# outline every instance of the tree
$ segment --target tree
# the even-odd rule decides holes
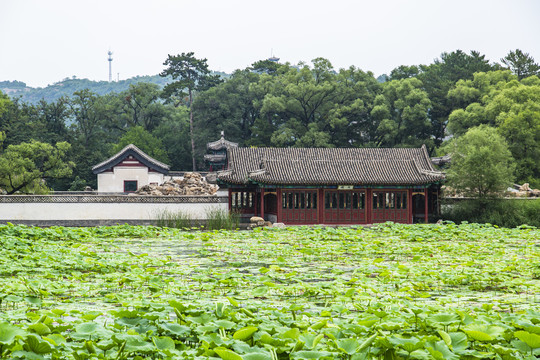
[[[45,193],[49,190],[46,184],[46,180],[51,179],[67,177],[71,175],[74,163],[67,160],[67,153],[71,146],[66,142],[59,142],[54,146],[50,144],[34,141],[27,143],[22,143],[18,145],[9,145],[6,150],[0,157],[0,187],[4,189],[9,195],[17,192],[26,193]]]
[[[167,60],[162,64],[168,67],[159,74],[162,76],[171,76],[175,81],[166,85],[163,90],[163,96],[170,101],[174,102],[177,107],[185,96],[187,91],[188,99],[187,103],[190,110],[190,132],[192,156],[192,163],[193,171],[196,171],[195,142],[193,127],[193,92],[199,90],[207,90],[211,85],[216,85],[219,80],[216,76],[211,76],[207,63],[207,59],[196,59],[193,52],[189,52],[178,55],[168,55]]]
[[[443,140],[446,136],[446,127],[449,115],[456,107],[447,97],[448,91],[454,86],[456,82],[462,79],[467,80],[473,79],[473,74],[477,72],[486,72],[495,69],[483,55],[476,51],[471,51],[470,55],[460,50],[449,53],[443,52],[440,59],[436,59],[433,64],[420,66],[421,72],[417,77],[421,80],[431,102],[431,107],[429,111],[429,115],[431,124],[431,133],[434,140],[434,146],[440,146]]]
[[[197,115],[194,121],[194,126],[197,130],[195,135],[196,145],[196,155],[200,160],[206,151],[206,143],[210,140],[218,139],[221,131],[225,131],[225,136],[230,140],[237,142],[242,146],[251,145],[265,145],[259,142],[260,137],[252,133],[256,120],[260,118],[260,110],[262,101],[266,92],[261,90],[258,84],[260,75],[252,71],[246,70],[237,70],[224,82],[198,95],[194,100],[193,109]]]
[[[506,189],[513,181],[513,173],[515,166],[507,144],[503,137],[498,134],[496,129],[488,126],[483,125],[468,130],[466,134],[456,139],[450,146],[452,162],[447,174],[449,186],[468,195],[483,198],[499,193]]]
[[[516,75],[511,74],[509,70],[484,73],[476,73],[473,81],[459,81],[455,89],[449,92],[449,97],[467,107],[455,110],[449,116],[448,128],[456,137],[464,134],[470,128],[483,124],[495,127],[507,142],[517,165],[516,174],[517,181],[533,183],[540,182],[540,146],[540,79],[536,76],[527,77],[518,83]]]
[[[119,152],[126,146],[130,144],[133,144],[148,155],[164,163],[169,163],[169,159],[165,150],[164,150],[162,141],[157,138],[140,126],[136,126],[129,129],[120,139],[113,149],[113,154]]]
[[[176,170],[187,169],[190,167],[192,160],[190,153],[189,115],[188,109],[183,106],[176,108],[168,105],[165,109],[167,114],[156,129],[151,134],[161,140],[170,160],[169,164],[171,168]],[[207,141],[198,141],[205,146]]]
[[[164,114],[163,105],[162,103],[158,102],[161,92],[158,85],[150,83],[142,83],[132,84],[127,91],[122,92],[121,95],[125,120],[128,126],[142,126],[146,131],[151,131],[158,126]]]
[[[276,129],[272,135],[271,140],[273,145],[282,147],[287,146],[308,147],[312,146],[323,147],[332,147],[331,134],[335,130],[330,122],[331,112],[336,104],[336,75],[330,62],[322,58],[317,58],[312,61],[313,69],[306,65],[299,69],[291,68],[281,76],[274,77],[267,75],[262,75],[260,79],[272,82],[271,91],[265,96],[261,110],[261,116],[271,116],[275,118]]]
[[[1,91],[0,92],[0,115],[1,117],[3,113],[7,111],[7,108],[8,106],[11,102],[8,96],[6,95]]]
[[[534,62],[534,58],[527,53],[523,53],[519,48],[514,51],[510,51],[504,58],[501,58],[501,62],[507,66],[511,71],[517,75],[519,80],[523,79],[530,76],[540,74],[540,65]]]
[[[399,80],[392,80],[383,84],[383,94],[378,95],[375,99],[373,108],[371,113],[372,117],[378,124],[376,134],[375,145],[386,147],[431,145],[430,132],[430,126],[428,113],[431,103],[426,92],[422,88],[422,82],[416,78],[407,78]]]
[[[88,147],[92,141],[97,135],[100,130],[100,125],[101,119],[100,114],[97,110],[98,95],[86,89],[73,93],[73,98],[71,102],[71,107],[74,118],[73,127],[84,146]]]
[[[417,76],[420,72],[420,68],[418,66],[414,65],[409,66],[403,65],[401,65],[391,71],[390,75],[389,80],[399,80]]]

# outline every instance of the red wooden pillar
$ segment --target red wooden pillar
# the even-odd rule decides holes
[[[261,188],[261,193],[260,210],[260,217],[264,219],[264,188]]]
[[[324,188],[319,188],[317,192],[318,200],[318,212],[317,210],[318,215],[318,219],[317,223],[319,224],[323,224],[324,222],[324,205],[325,207],[324,200]]]
[[[258,214],[259,210],[259,206],[260,202],[261,201],[259,195],[261,195],[257,192],[255,192],[254,197],[254,216],[259,216]]]
[[[424,192],[425,198],[425,223],[428,223],[428,188],[426,187]]]
[[[283,205],[282,194],[282,190],[280,189],[276,189],[277,201],[277,222],[283,222],[282,219],[282,209]]]
[[[412,224],[413,222],[413,215],[414,217],[413,210],[413,195],[412,195],[414,190],[409,188],[407,193],[408,195],[408,208],[409,220],[409,224]]]
[[[232,211],[232,190],[230,187],[228,190],[228,198],[229,212]]]
[[[368,189],[370,188],[366,189],[366,198],[365,202],[366,210],[365,208],[366,218],[366,222],[367,224],[371,224],[373,223],[372,214],[372,189]]]

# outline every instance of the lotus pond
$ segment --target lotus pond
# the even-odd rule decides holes
[[[351,227],[343,228],[297,227],[248,231],[184,231],[166,228],[125,226],[90,228],[36,228],[8,225],[0,225],[0,357],[10,359],[218,359],[234,360],[331,359],[536,359],[540,354],[540,229],[524,226],[514,229],[475,224],[411,225],[385,224],[373,228]]]

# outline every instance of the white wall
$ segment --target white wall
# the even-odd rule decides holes
[[[189,215],[193,220],[206,220],[208,211],[219,210],[228,212],[228,202],[226,197],[198,197],[194,196],[173,198],[167,197],[151,197],[122,195],[114,196],[92,195],[75,195],[45,196],[5,196],[0,199],[0,222],[30,221],[79,221],[106,220],[110,221],[119,220],[158,220],[165,211],[173,213],[182,212]]]
[[[163,203],[52,203],[23,203],[21,204],[1,204],[0,209],[0,220],[8,221],[23,220],[140,220],[148,220],[159,219],[159,214],[164,211],[175,212],[181,211],[190,214],[192,219],[203,220],[207,218],[206,214],[208,210],[217,209],[228,211],[228,203],[193,203],[185,204]]]
[[[113,168],[113,172],[109,172],[99,173],[97,176],[98,192],[124,192],[124,180],[134,180],[138,181],[138,188],[151,183],[162,184],[164,175],[160,173],[153,172],[149,172],[147,167],[117,167],[119,166]]]

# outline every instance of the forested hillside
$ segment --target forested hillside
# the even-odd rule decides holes
[[[157,75],[153,76],[139,76],[117,82],[99,81],[94,81],[86,79],[68,78],[43,88],[36,88],[28,87],[24,82],[16,81],[4,81],[0,82],[0,91],[9,94],[11,98],[20,97],[23,102],[35,104],[42,100],[49,102],[53,102],[64,96],[71,97],[74,92],[87,89],[98,95],[105,95],[112,92],[119,93],[126,90],[132,85],[142,82],[155,84],[162,88],[166,83],[170,81],[170,78],[164,78]]]
[[[66,152],[66,160],[73,161],[73,172],[58,179],[47,179],[47,185],[57,190],[80,189],[87,185],[95,186],[95,178],[90,168],[108,157],[123,144],[132,142],[151,155],[171,165],[174,170],[192,170],[192,157],[198,170],[204,169],[203,156],[208,141],[216,140],[223,129],[228,140],[239,142],[241,146],[314,147],[415,147],[426,144],[432,155],[448,152],[449,142],[476,126],[483,125],[495,128],[507,143],[516,164],[515,180],[540,185],[540,68],[529,55],[518,50],[510,52],[499,64],[474,51],[468,54],[459,50],[443,54],[432,63],[397,67],[381,82],[374,74],[352,66],[345,69],[337,69],[325,58],[317,58],[307,64],[294,65],[260,61],[245,69],[239,69],[226,78],[211,73],[197,72],[198,80],[193,82],[172,63],[160,76],[135,78],[117,83],[99,82],[77,79],[66,80],[47,88],[49,95],[40,101],[36,90],[25,90],[25,84],[20,82],[0,83],[0,88],[20,89],[0,96],[0,130],[4,135],[1,158],[8,152],[9,146],[34,142],[49,144],[65,142],[71,145]],[[7,174],[24,170],[12,168],[0,170],[0,187],[5,188]],[[201,61],[193,58],[192,66],[201,66]]]

